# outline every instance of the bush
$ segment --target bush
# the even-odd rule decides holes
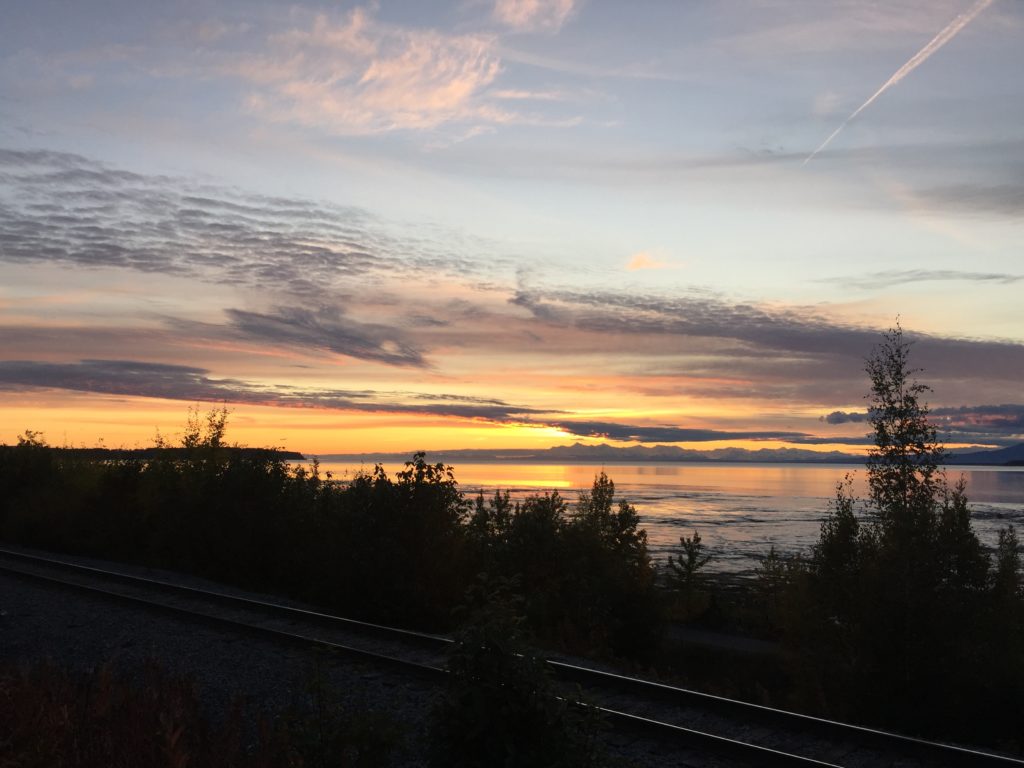
[[[52,666],[41,665],[27,671],[0,671],[0,744],[3,748],[3,764],[40,768],[59,765],[68,768],[96,768],[100,766],[151,766],[155,768],[187,766],[217,768],[227,765],[256,768],[302,765],[301,757],[288,747],[286,734],[264,725],[260,730],[260,743],[252,752],[244,744],[242,710],[237,707],[216,727],[203,717],[193,685],[185,680],[168,676],[155,666],[147,667],[137,684],[116,676],[108,668],[79,678]]]
[[[316,706],[310,712],[295,712],[275,722],[238,702],[214,719],[203,711],[194,681],[166,673],[155,663],[148,663],[137,675],[120,675],[107,666],[86,674],[74,674],[44,662],[26,670],[0,669],[0,765],[24,768],[120,768],[226,768],[301,768],[305,766],[382,766],[392,763],[400,742],[395,722],[369,713],[354,713],[335,706]],[[319,689],[315,705],[330,693]]]
[[[507,495],[497,494],[487,505],[481,496],[467,524],[476,550],[478,569],[495,577],[516,580],[529,627],[545,641],[578,651],[643,657],[655,652],[660,638],[662,606],[655,588],[654,571],[647,553],[646,532],[639,528],[639,517],[634,507],[623,500],[616,504],[614,483],[603,472],[596,476],[591,491],[582,493],[574,509],[556,492],[532,496],[512,506]]]
[[[544,661],[526,646],[517,601],[507,581],[490,587],[485,579],[470,591],[470,612],[457,637],[449,658],[450,683],[445,694],[433,712],[430,734],[430,765],[446,768],[476,768],[483,765],[498,768],[589,768],[603,763],[595,738],[598,723],[591,715],[555,694]]]

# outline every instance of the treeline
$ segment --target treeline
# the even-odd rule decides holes
[[[159,458],[170,459],[187,459],[193,449],[182,447],[167,446],[129,449],[125,448],[82,447],[62,447],[52,447],[57,454],[92,461],[134,460],[147,461]],[[260,458],[274,458],[293,462],[304,461],[305,457],[301,453],[271,448],[261,448],[241,446],[233,446],[225,449],[235,453]]]
[[[26,433],[15,446],[0,446],[0,539],[10,543],[182,570],[252,589],[277,592],[364,619],[432,630],[453,629],[453,611],[482,573],[493,583],[508,586],[520,597],[529,628],[543,641],[580,651],[641,656],[654,650],[660,624],[655,575],[635,508],[615,499],[614,484],[603,473],[572,508],[555,492],[512,503],[507,493],[473,500],[460,490],[450,467],[428,463],[420,453],[392,478],[380,466],[343,484],[329,481],[317,468],[292,467],[279,453],[238,450],[223,445],[224,419],[212,414],[204,432],[179,450],[157,450],[150,459],[92,458],[47,447],[36,433]]]

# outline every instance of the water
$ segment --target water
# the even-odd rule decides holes
[[[713,558],[707,569],[723,572],[741,572],[753,569],[772,544],[783,553],[807,550],[818,539],[820,524],[835,493],[836,484],[849,472],[853,477],[853,490],[860,498],[866,495],[866,472],[863,465],[648,463],[644,464],[608,464],[603,467],[616,486],[617,496],[635,504],[648,535],[651,554],[659,563],[678,547],[679,537],[697,530]],[[588,489],[602,466],[595,464],[457,464],[455,474],[463,491],[474,495],[482,488],[487,495],[498,488],[509,490],[515,499],[543,491],[556,490],[572,502],[581,489]],[[1024,535],[1024,467],[956,467],[948,472],[951,482],[963,474],[967,480],[975,529],[985,545],[994,546],[999,529],[1012,522]],[[320,468],[331,471],[338,480],[350,476],[361,468],[327,463]],[[385,465],[390,475],[402,467]]]

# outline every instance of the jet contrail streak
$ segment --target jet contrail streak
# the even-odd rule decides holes
[[[859,107],[834,131],[827,137],[825,141],[803,161],[804,166],[826,147],[847,125],[891,87],[897,84],[968,25],[974,18],[993,2],[993,0],[978,0],[969,10],[960,14],[898,70],[868,99]]]

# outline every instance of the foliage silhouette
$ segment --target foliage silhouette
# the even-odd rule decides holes
[[[640,655],[657,645],[658,609],[646,540],[634,508],[624,501],[615,506],[613,483],[602,473],[574,511],[557,493],[530,497],[513,504],[507,492],[473,503],[460,490],[451,467],[431,463],[419,452],[392,478],[379,466],[342,484],[321,476],[319,467],[290,466],[284,453],[231,446],[226,442],[227,410],[221,406],[203,417],[190,409],[181,447],[171,447],[161,438],[158,447],[139,453],[50,449],[37,433],[27,432],[17,446],[0,446],[0,538],[7,542],[179,569],[249,588],[276,591],[357,617],[432,630],[451,629],[453,610],[478,571],[519,580],[529,626],[545,640],[582,650]]]
[[[0,763],[5,766],[87,768],[103,766],[145,766],[153,768],[224,768],[300,768],[327,765],[376,766],[391,764],[400,747],[395,723],[377,716],[371,724],[366,715],[336,708],[330,711],[292,712],[276,721],[238,701],[220,718],[212,718],[203,710],[195,681],[169,674],[152,661],[136,674],[121,674],[106,666],[85,674],[74,674],[44,662],[25,669],[0,668]]]
[[[678,557],[671,555],[667,557],[668,572],[667,577],[671,587],[684,591],[691,590],[695,585],[699,575],[699,571],[711,560],[711,555],[704,552],[703,544],[699,534],[695,529],[692,536],[680,536],[680,546],[682,551]]]
[[[1012,740],[1020,738],[1018,726],[1024,713],[1023,641],[1012,617],[1020,615],[1019,566],[1013,533],[1005,533],[994,570],[972,527],[964,479],[950,483],[941,467],[945,454],[923,398],[930,388],[918,382],[909,363],[910,346],[898,325],[887,333],[866,363],[871,385],[869,416],[875,443],[867,462],[869,497],[864,504],[852,495],[850,477],[841,482],[810,557],[783,570],[776,561],[761,576],[785,584],[776,606],[776,619],[797,651],[795,674],[804,703],[815,702],[830,714],[926,732]]]
[[[475,548],[478,570],[497,578],[516,579],[523,597],[523,611],[532,629],[546,642],[584,651],[642,657],[655,651],[660,637],[662,608],[655,586],[655,572],[647,552],[646,532],[639,528],[639,517],[634,507],[623,500],[616,503],[614,484],[603,471],[596,476],[590,492],[582,492],[574,510],[556,491],[532,496],[514,504],[500,492],[486,502],[480,495],[466,525]]]
[[[465,617],[448,660],[450,679],[447,690],[432,714],[430,765],[448,768],[491,766],[498,768],[590,768],[604,763],[595,739],[598,721],[557,695],[548,673],[545,661],[528,647],[514,580],[481,578],[467,591],[467,603],[460,608]]]

